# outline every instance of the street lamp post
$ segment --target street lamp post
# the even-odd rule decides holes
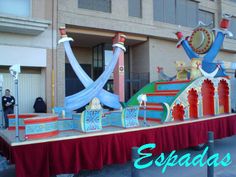
[[[19,140],[19,112],[18,97],[19,99],[18,92],[18,76],[21,71],[20,69],[20,65],[15,65],[11,66],[9,70],[10,70],[10,72],[14,79],[15,89],[15,127],[16,131],[15,134],[16,140]]]

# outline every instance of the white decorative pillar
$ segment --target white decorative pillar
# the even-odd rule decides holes
[[[214,111],[215,115],[218,115],[219,113],[219,99],[218,92],[219,91],[215,90],[214,95]],[[216,88],[216,87],[215,86],[215,88]]]
[[[184,110],[185,112],[184,117],[185,115],[184,119],[190,119],[190,115],[189,112],[190,106],[188,105],[187,104]]]
[[[203,103],[202,96],[201,92],[198,92],[198,116],[199,118],[203,117]]]
[[[219,80],[214,79],[216,80],[213,81],[214,87],[214,114],[216,115],[220,114],[219,105],[219,97],[218,92]]]

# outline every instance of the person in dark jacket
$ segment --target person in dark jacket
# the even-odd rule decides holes
[[[2,104],[4,115],[5,124],[5,128],[8,128],[9,124],[8,117],[7,115],[9,114],[13,114],[14,112],[15,98],[10,94],[10,90],[8,89],[5,90],[5,94],[2,98]]]
[[[42,97],[37,97],[36,99],[33,107],[35,111],[35,113],[46,113],[47,112],[47,108],[46,104],[43,99]]]

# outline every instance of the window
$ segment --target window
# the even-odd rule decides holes
[[[230,24],[229,31],[233,33],[233,37],[231,38],[236,39],[236,17],[232,17],[231,22],[230,20]]]
[[[104,52],[105,56],[104,54],[105,60],[105,70],[106,68],[110,62],[113,56],[113,50],[104,50]]]
[[[142,16],[142,0],[130,0],[128,1],[129,5],[128,3],[129,9],[129,16],[137,17],[141,18]]]
[[[175,24],[175,0],[155,0],[153,1],[154,13],[154,20],[161,21],[163,22]]]
[[[204,24],[208,25],[212,23],[213,24],[209,27],[214,27],[214,13],[209,12],[201,10],[199,10],[198,21],[202,21]]]
[[[78,0],[78,7],[81,8],[92,10],[100,11],[105,12],[111,12],[111,0]]]
[[[93,60],[92,58],[93,64],[93,79],[95,80],[102,74],[104,67],[104,57],[103,53],[104,49],[104,45],[103,44],[99,44],[101,45],[98,45],[94,47],[93,48]]]
[[[194,1],[188,0],[153,0],[154,20],[160,21],[168,23],[176,24],[186,26],[193,27],[197,25],[198,15],[198,3]]]
[[[0,0],[0,13],[2,14],[18,16],[26,17],[30,16],[30,4],[31,0]]]

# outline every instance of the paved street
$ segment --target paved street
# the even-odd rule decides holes
[[[215,168],[215,177],[236,177],[236,136],[232,136],[234,137],[227,138],[220,140],[215,140],[215,153],[219,153],[221,160],[225,154],[229,152],[231,155],[232,160],[232,164],[227,167],[222,167],[222,166]],[[167,168],[167,170],[163,175],[161,172],[161,168],[157,167],[153,165],[149,169],[141,170],[139,177],[180,177],[178,176],[185,177],[191,177],[195,176],[202,177],[207,177],[207,168],[205,167],[202,168],[198,167],[194,167],[190,166],[189,168],[177,166]],[[87,171],[81,171],[76,177],[131,177],[131,164],[130,162],[126,164],[118,164],[106,166],[101,170]],[[191,153],[191,157],[195,156],[201,153],[203,151],[196,151],[189,149],[185,150],[180,150],[177,154],[181,156],[187,153]],[[15,177],[14,171],[14,167],[9,170],[1,171],[0,176],[9,177]],[[72,176],[70,175],[58,175],[62,177]]]

